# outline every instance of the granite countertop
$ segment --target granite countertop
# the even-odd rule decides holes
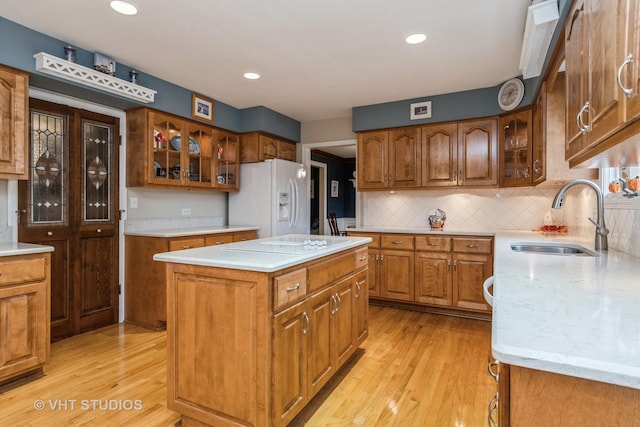
[[[55,250],[52,246],[36,244],[15,242],[0,242],[0,256],[2,257],[20,255],[25,255],[39,253],[49,252],[53,252]]]
[[[248,231],[258,230],[258,227],[252,226],[201,226],[199,227],[191,227],[177,228],[161,229],[139,230],[129,230],[124,232],[125,235],[132,236],[155,237],[168,238],[193,236],[197,235],[212,234]]]
[[[219,245],[156,254],[153,258],[156,261],[253,271],[266,272],[273,272],[339,252],[345,250],[368,244],[372,238],[364,237],[349,237],[306,235],[287,235]]]
[[[535,254],[516,252],[509,247],[512,242],[534,241],[575,243],[593,250],[593,236],[586,240],[575,236],[548,236],[532,232],[497,232],[495,239],[492,335],[492,351],[495,358],[504,363],[640,389],[640,287],[637,275],[640,259],[614,250],[601,252],[599,257]]]

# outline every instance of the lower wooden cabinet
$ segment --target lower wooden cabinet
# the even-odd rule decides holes
[[[532,426],[563,427],[567,426],[598,427],[603,425],[633,427],[640,427],[640,390],[596,381],[500,363],[498,384],[497,406],[491,404],[489,410],[492,418],[500,427],[519,426]]]
[[[493,274],[493,237],[483,236],[369,233],[349,231],[349,236],[368,236],[374,240],[370,245],[368,277],[370,298],[410,303],[480,313],[491,313],[491,307],[485,302],[482,289],[482,282]]]
[[[366,246],[362,247],[271,273],[167,263],[168,327],[167,331],[168,363],[168,407],[182,414],[182,421],[185,426],[222,425],[286,426],[355,352],[359,342],[367,336],[367,282]],[[326,265],[338,265],[340,273],[326,274]]]
[[[41,371],[44,364],[49,359],[50,334],[50,253],[9,256],[0,258],[0,341],[0,384],[9,382],[20,377]]]
[[[165,264],[153,261],[153,255],[157,253],[189,249],[258,238],[256,230],[244,231],[180,237],[171,238],[127,235],[125,239],[125,321],[134,324],[151,329],[160,330],[166,328],[166,297]]]

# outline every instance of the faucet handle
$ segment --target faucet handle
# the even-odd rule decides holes
[[[604,236],[609,234],[609,230],[604,225],[600,226],[597,221],[590,217],[588,219],[592,224],[596,226],[596,232],[599,234]]]

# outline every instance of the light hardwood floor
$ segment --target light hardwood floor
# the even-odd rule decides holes
[[[486,425],[487,405],[497,389],[496,382],[486,373],[490,347],[490,323],[481,321],[371,306],[369,319],[370,333],[361,350],[293,422],[292,426],[323,426],[481,427]],[[46,376],[14,388],[0,390],[0,425],[33,426],[98,425],[103,426],[172,426],[181,419],[178,414],[166,408],[166,333],[151,331],[130,325],[115,325],[51,344],[51,361],[45,365]],[[41,403],[45,406],[41,411],[34,408]]]

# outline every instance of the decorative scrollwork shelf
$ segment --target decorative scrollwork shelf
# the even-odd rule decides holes
[[[130,99],[144,103],[150,103],[154,102],[154,97],[157,91],[121,79],[66,60],[43,52],[34,55],[36,62],[36,70],[48,74],[108,92]]]

